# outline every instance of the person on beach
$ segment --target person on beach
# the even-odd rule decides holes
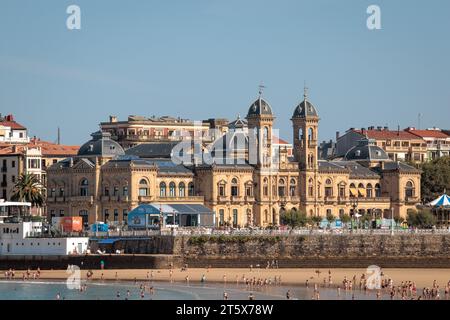
[[[61,296],[59,292],[56,294],[56,300],[60,300],[61,298]]]
[[[189,285],[189,279],[190,281],[189,276],[188,274],[185,278],[186,284]]]
[[[201,283],[202,283],[206,282],[206,276],[203,274],[201,278]]]
[[[223,276],[223,281],[225,285],[227,282],[227,278],[225,274]]]
[[[116,293],[116,298],[120,299],[120,293],[118,290]]]
[[[250,293],[248,297],[249,300],[254,300],[254,296],[253,293]]]
[[[287,301],[288,300],[292,299],[291,298],[290,290],[288,290],[286,294]]]
[[[223,294],[223,300],[228,300],[228,294],[229,293],[225,292]]]

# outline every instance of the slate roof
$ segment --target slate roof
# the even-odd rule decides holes
[[[116,142],[111,139],[111,134],[106,132],[101,132],[99,131],[92,134],[92,139],[87,142],[81,146],[78,152],[78,156],[104,156],[111,157],[123,155],[125,154],[123,148]]]
[[[268,102],[266,101],[261,97],[259,97],[256,101],[251,104],[248,111],[247,118],[255,116],[263,115],[267,115],[272,116],[272,110]]]
[[[125,151],[125,155],[131,155],[136,156],[142,158],[171,158],[172,150],[179,142],[158,142],[156,143],[150,143],[140,144]]]

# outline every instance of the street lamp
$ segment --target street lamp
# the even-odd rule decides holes
[[[351,231],[353,234],[353,224],[354,218],[356,211],[357,206],[358,208],[358,199],[355,197],[351,197],[351,205],[353,209],[353,210],[350,215],[351,217]]]
[[[392,206],[391,211],[391,236],[394,235],[394,209]]]

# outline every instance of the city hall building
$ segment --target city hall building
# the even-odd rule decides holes
[[[353,213],[368,214],[374,217],[403,217],[420,202],[420,171],[404,163],[391,160],[385,151],[365,136],[342,157],[327,161],[318,160],[318,141],[319,119],[317,110],[309,100],[305,91],[304,99],[294,108],[292,118],[293,142],[290,148],[280,143],[281,139],[275,135],[273,125],[275,117],[271,105],[260,95],[249,107],[246,118],[230,123],[226,134],[215,141],[211,147],[201,142],[187,141],[187,153],[192,155],[192,162],[173,161],[176,144],[163,142],[141,143],[133,147],[121,145],[110,132],[100,131],[92,135],[92,139],[81,147],[77,156],[68,158],[53,165],[48,169],[48,213],[52,216],[82,216],[86,224],[98,221],[125,222],[130,211],[143,204],[174,205],[202,205],[212,210],[215,225],[228,225],[238,227],[279,225],[282,212],[289,210],[301,210],[312,216],[340,216]],[[195,160],[195,150],[208,155],[214,160],[209,163]],[[245,148],[234,148],[234,141],[243,139]],[[230,153],[236,156],[230,161],[222,161],[225,153],[227,158]],[[222,147],[220,158],[215,157],[218,145]],[[246,149],[250,146],[256,148],[255,155]]]

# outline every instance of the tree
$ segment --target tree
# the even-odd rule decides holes
[[[426,203],[430,202],[440,196],[446,190],[450,190],[450,157],[446,156],[426,163],[421,166],[422,173],[421,178],[421,193],[423,202]]]
[[[328,216],[326,217],[329,222],[332,223],[336,220],[336,217],[332,214],[331,213],[326,215]]]
[[[39,180],[37,176],[33,174],[28,174],[22,173],[18,179],[14,187],[13,192],[11,199],[14,201],[23,202],[30,202],[33,207],[42,207],[44,204],[44,196],[42,193],[43,187]]]
[[[347,223],[351,221],[351,217],[347,214],[343,214],[345,215],[342,215],[341,220],[343,223]]]
[[[293,228],[298,227],[302,227],[306,225],[307,221],[307,217],[306,213],[302,211],[290,210],[282,213],[280,217],[280,221],[282,225],[287,225]]]
[[[429,228],[436,224],[436,217],[432,214],[430,210],[426,210],[412,211],[412,210],[407,213],[407,218],[406,220],[409,226],[424,228]]]
[[[312,216],[311,219],[314,224],[317,225],[322,221],[322,218],[319,216]]]

